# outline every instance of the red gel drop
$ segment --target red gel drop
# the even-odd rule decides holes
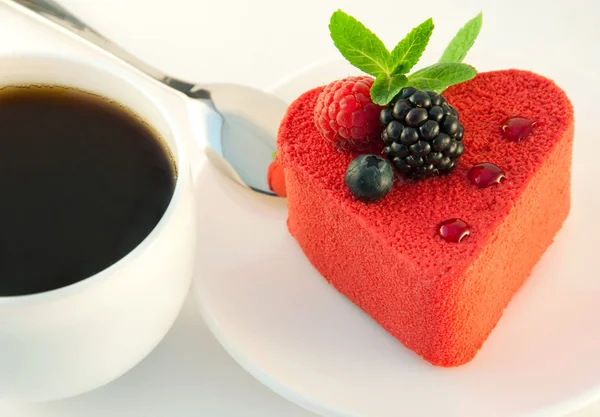
[[[456,243],[460,242],[464,237],[470,234],[470,230],[468,225],[463,221],[459,219],[450,219],[441,223],[439,229],[439,233],[442,238],[447,242]]]
[[[504,138],[510,141],[518,142],[530,135],[536,122],[523,118],[512,118],[507,120],[502,127],[502,130]]]
[[[480,188],[485,188],[491,185],[500,183],[503,178],[505,178],[505,174],[502,169],[495,165],[491,163],[482,163],[472,167],[468,172],[467,176],[470,182],[476,185]]]

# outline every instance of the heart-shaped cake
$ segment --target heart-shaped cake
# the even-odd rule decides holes
[[[345,173],[355,154],[339,152],[324,139],[314,121],[314,109],[322,87],[306,92],[290,105],[279,130],[277,159],[284,169],[289,211],[288,227],[309,260],[331,284],[401,342],[433,364],[446,367],[464,364],[473,358],[497,323],[510,300],[527,278],[567,217],[570,206],[571,155],[574,127],[572,106],[565,93],[550,80],[527,71],[508,70],[481,73],[471,80],[449,88],[443,95],[458,110],[463,126],[465,152],[452,174],[416,181],[398,179],[389,193],[381,201],[366,203],[355,198],[345,184]],[[482,163],[492,163],[504,172],[505,178],[499,183],[482,189],[468,177],[471,168]],[[457,243],[445,241],[439,234],[440,224],[454,218],[465,221],[471,234]],[[502,127],[515,116],[535,122],[532,133],[518,142],[509,140]]]
[[[434,365],[452,367],[468,363],[481,348],[512,299],[552,241],[569,213],[572,148],[574,129],[573,108],[566,94],[552,81],[529,71],[509,70],[480,73],[462,61],[478,35],[482,22],[481,13],[467,23],[450,43],[437,63],[408,74],[425,49],[434,27],[431,18],[415,28],[389,52],[381,40],[354,18],[339,10],[332,15],[329,28],[334,43],[346,59],[366,74],[341,79],[304,93],[291,104],[279,128],[276,159],[269,178],[279,195],[288,195],[288,230],[323,277],[403,344]]]

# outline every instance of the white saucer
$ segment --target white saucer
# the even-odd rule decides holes
[[[587,164],[585,170],[573,169],[573,209],[567,222],[523,289],[519,292],[479,354],[471,363],[456,369],[435,368],[405,348],[329,285],[310,264],[286,229],[286,201],[248,192],[220,175],[209,165],[204,166],[204,180],[198,185],[205,198],[199,206],[200,245],[198,255],[198,274],[193,291],[208,326],[229,353],[248,371],[267,386],[295,403],[325,416],[346,417],[534,417],[562,416],[583,407],[600,396],[600,256],[596,255],[600,232],[597,215],[600,211],[599,190],[584,178],[600,178],[600,166]],[[289,101],[307,89],[350,73],[347,65],[331,61],[314,67],[279,84],[274,91]],[[585,138],[577,137],[575,164],[585,157]]]

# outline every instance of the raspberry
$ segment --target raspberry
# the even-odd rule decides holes
[[[271,191],[272,191],[277,195],[281,197],[287,197],[285,180],[283,168],[278,162],[274,161],[269,166],[267,176],[268,185]]]
[[[370,97],[370,89],[374,81],[370,76],[354,76],[330,83],[318,96],[314,112],[314,121],[322,136],[337,148],[342,151],[367,149],[368,145],[380,140],[381,124],[379,117],[381,107],[373,103]]]
[[[405,87],[389,105],[381,110],[380,119],[383,126],[381,135],[385,145],[382,153],[389,159],[397,170],[410,178],[419,179],[452,172],[465,150],[463,142],[464,128],[459,121],[459,115],[456,109],[449,104],[445,98],[432,91],[424,91],[411,87]]]

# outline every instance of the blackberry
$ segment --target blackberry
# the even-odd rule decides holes
[[[465,150],[462,140],[464,135],[464,128],[459,119],[458,111],[442,96],[432,91],[419,90],[413,87],[404,87],[391,103],[382,109],[380,118],[383,128],[381,136],[385,144],[383,153],[397,170],[410,178],[419,179],[447,173],[452,171]]]

